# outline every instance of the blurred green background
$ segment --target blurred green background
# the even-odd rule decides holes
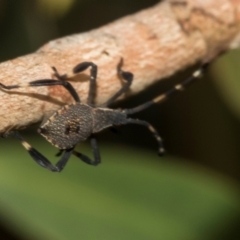
[[[152,123],[160,132],[167,150],[166,156],[158,159],[156,144],[153,138],[144,128],[137,126],[126,126],[119,129],[117,134],[106,131],[98,135],[100,149],[102,156],[102,164],[98,167],[91,167],[73,157],[61,175],[49,172],[35,164],[20,144],[14,138],[0,139],[0,235],[0,239],[63,239],[104,240],[114,239],[163,240],[231,239],[240,240],[239,182],[240,178],[240,71],[240,51],[236,50],[226,54],[215,61],[203,79],[181,94],[176,95],[162,105],[157,105],[135,116]],[[159,1],[151,0],[117,0],[113,1],[107,0],[0,0],[0,60],[3,61],[32,52],[50,40],[66,35],[90,30],[123,16],[151,6]],[[123,107],[131,107],[150,99],[169,88],[189,75],[198,66],[195,66],[151,87],[146,91],[116,105]],[[56,149],[48,144],[33,128],[21,132],[26,139],[54,162]],[[92,155],[88,141],[80,146],[80,151]]]

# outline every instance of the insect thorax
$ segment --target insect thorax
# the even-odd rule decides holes
[[[118,126],[123,124],[126,123],[126,118],[127,118],[126,114],[119,110],[115,110],[106,108],[93,108],[93,133],[99,132],[104,129],[113,126]]]
[[[92,114],[92,108],[86,104],[76,103],[67,105],[61,108],[50,117],[45,123],[41,125],[38,131],[42,135],[51,143],[55,146],[61,149],[68,149],[74,146],[78,143],[87,139],[91,135],[92,131],[92,125],[93,121]]]

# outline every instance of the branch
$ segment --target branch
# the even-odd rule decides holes
[[[135,76],[131,89],[131,93],[137,93],[155,82],[199,61],[208,61],[219,55],[220,52],[237,47],[240,43],[240,0],[207,0],[203,1],[193,0],[167,0],[153,7],[123,18],[100,28],[85,33],[73,35],[51,41],[34,53],[5,62],[0,64],[1,77],[0,82],[7,85],[23,84],[37,79],[54,78],[51,67],[55,66],[61,74],[70,72],[75,65],[83,61],[91,61],[98,65],[98,89],[96,102],[101,103],[105,101],[117,91],[121,85],[116,73],[116,67],[120,57],[124,58],[124,70],[133,72]],[[74,101],[62,86],[52,86],[50,87],[29,87],[6,91],[0,90],[0,134],[12,129],[19,129],[40,121],[50,112],[57,110],[62,104]],[[84,74],[80,74],[70,79],[84,103],[86,99],[89,86],[88,71]]]

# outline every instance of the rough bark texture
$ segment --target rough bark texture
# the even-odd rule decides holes
[[[70,72],[75,65],[83,61],[91,61],[97,64],[99,68],[97,81],[98,89],[96,103],[103,103],[122,86],[116,74],[116,67],[120,57],[124,57],[124,69],[134,73],[135,77],[130,93],[139,92],[155,82],[199,61],[208,61],[219,55],[220,52],[237,47],[240,43],[240,0],[169,0],[133,15],[125,17],[98,29],[83,33],[69,36],[49,42],[34,53],[5,62],[0,64],[1,82],[6,85],[10,85],[27,82],[34,80],[48,78],[54,78],[51,66],[55,66],[61,73]],[[42,87],[32,88],[28,87],[7,91],[0,90],[0,134],[12,129],[23,128],[33,123],[41,121],[48,113],[57,110],[61,104],[73,102],[73,100],[67,91],[60,86]],[[85,101],[89,86],[88,76],[89,72],[87,71],[70,79],[83,101]]]

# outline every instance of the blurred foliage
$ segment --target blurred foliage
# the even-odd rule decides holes
[[[190,87],[187,91],[172,98],[163,104],[154,106],[144,112],[137,114],[136,117],[150,121],[159,131],[164,139],[167,155],[160,160],[156,155],[156,145],[150,134],[139,126],[123,126],[116,136],[109,131],[99,134],[99,139],[103,162],[98,168],[85,165],[73,157],[62,174],[54,174],[36,165],[27,153],[15,139],[0,139],[0,203],[1,239],[143,239],[185,240],[210,239],[240,239],[239,229],[240,217],[239,207],[240,153],[239,147],[240,135],[239,113],[240,99],[239,95],[240,87],[238,66],[239,51],[234,51],[223,56],[214,62],[202,80]],[[158,2],[153,0],[130,1],[126,0],[105,1],[87,0],[47,0],[0,0],[0,25],[1,35],[0,39],[1,49],[0,60],[2,61],[30,53],[49,41],[62,36],[92,29],[123,16],[151,6]],[[144,92],[124,102],[117,103],[116,107],[131,107],[150,99],[169,88],[189,75],[196,66],[165,81],[156,84]],[[55,149],[36,133],[34,128],[22,133],[27,140],[54,162]],[[81,151],[92,155],[86,144],[82,144]]]
[[[54,19],[61,17],[67,14],[67,13],[75,2],[74,0],[40,0],[36,1],[38,2],[37,8],[42,14]]]
[[[233,51],[230,53],[228,58],[221,58],[218,64],[215,68],[214,75],[215,75],[216,85],[217,86],[220,93],[227,105],[233,113],[237,117],[240,119],[240,106],[239,81],[239,73],[238,69],[240,61],[240,56],[239,51]]]
[[[180,240],[191,239],[224,239],[235,227],[232,222],[238,220],[239,216],[238,205],[239,201],[234,184],[215,174],[199,167],[191,165],[187,166],[184,160],[180,163],[169,157],[160,163],[153,153],[109,144],[101,147],[104,158],[103,164],[97,168],[89,166],[73,158],[62,174],[54,174],[39,167],[33,162],[19,144],[12,152],[8,143],[2,143],[3,149],[2,153],[5,157],[5,161],[1,161],[0,174],[1,204],[6,206],[1,209],[1,216],[5,217],[18,234],[29,236],[33,239],[130,239],[176,239]],[[43,142],[45,154],[53,155],[57,150]],[[85,144],[81,147],[82,151],[90,153]],[[32,143],[37,147],[40,142],[30,138]],[[13,138],[10,141],[14,144]]]

